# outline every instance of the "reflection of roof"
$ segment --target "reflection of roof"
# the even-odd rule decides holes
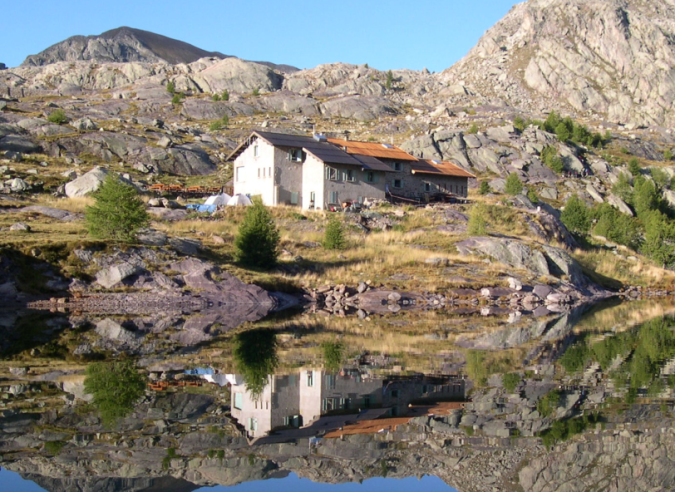
[[[328,138],[327,141],[340,147],[348,153],[353,154],[403,161],[416,161],[417,159],[394,145],[374,142],[365,142],[351,141],[332,138]]]
[[[413,163],[411,163],[412,173],[429,174],[459,177],[475,178],[475,175],[472,174],[458,166],[450,162],[434,160],[420,160]]]
[[[372,434],[387,431],[394,431],[400,425],[406,424],[414,417],[399,417],[395,418],[390,418],[371,420],[363,420],[351,425],[345,426],[342,430],[338,430],[326,433],[324,437],[327,438],[337,438],[343,435],[368,434]]]

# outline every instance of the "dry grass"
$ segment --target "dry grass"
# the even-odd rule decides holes
[[[655,288],[664,288],[672,286],[675,281],[675,272],[669,271],[656,266],[645,258],[635,253],[637,260],[631,260],[617,255],[606,249],[596,249],[591,251],[576,250],[573,255],[581,264],[585,268],[607,278],[617,280],[626,285],[634,285],[647,286]]]

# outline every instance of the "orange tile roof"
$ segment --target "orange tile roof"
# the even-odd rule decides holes
[[[365,142],[351,141],[332,138],[327,138],[328,142],[338,146],[350,154],[363,155],[395,160],[406,161],[416,161],[417,159],[401,149],[393,145],[374,142]]]
[[[475,178],[476,176],[453,163],[445,161],[442,162],[437,160],[418,160],[417,162],[411,163],[412,173],[414,174],[418,173],[425,174],[443,175],[447,176],[460,177]]]

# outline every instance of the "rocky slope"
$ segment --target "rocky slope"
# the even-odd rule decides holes
[[[500,21],[486,33],[466,57],[442,74],[441,79],[450,84],[460,84],[483,99],[502,101],[512,106],[535,111],[544,109],[561,108],[582,113],[592,112],[615,122],[634,122],[640,124],[671,123],[675,118],[673,102],[675,91],[675,48],[672,41],[675,34],[675,4],[670,0],[653,1],[633,0],[532,0],[517,5]]]

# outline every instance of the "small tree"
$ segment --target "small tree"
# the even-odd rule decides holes
[[[523,186],[518,176],[515,172],[511,172],[507,178],[505,186],[505,193],[516,196],[522,192]]]
[[[389,70],[386,75],[386,79],[385,86],[387,90],[390,90],[392,87],[394,79],[393,74],[391,70]]]
[[[144,203],[140,199],[136,190],[132,185],[122,182],[117,176],[109,174],[105,179],[98,190],[94,193],[95,204],[85,208],[85,224],[90,235],[96,238],[128,242],[134,242],[137,231],[149,223],[149,217]]]
[[[673,154],[672,150],[668,149],[666,149],[663,154],[663,157],[664,161],[669,161],[673,160]]]
[[[237,237],[234,242],[236,259],[245,266],[266,269],[272,268],[276,265],[279,252],[278,247],[280,236],[273,219],[270,213],[259,198],[255,198],[252,205],[247,210],[244,219],[239,228]]]
[[[144,394],[146,383],[146,378],[138,372],[131,361],[106,363],[98,362],[87,366],[84,384],[85,393],[93,395],[93,404],[98,410],[104,424],[108,426],[114,424],[117,419],[124,417],[133,410],[135,404]]]
[[[224,90],[221,97],[222,101],[228,101],[230,96],[228,90]]]
[[[344,358],[345,347],[341,342],[335,341],[330,342],[325,342],[321,344],[323,352],[326,370],[335,371],[339,370]]]
[[[168,93],[173,94],[175,93],[175,86],[174,82],[170,80],[170,81],[167,82],[166,89]]]
[[[469,129],[467,131],[468,134],[477,134],[478,132],[478,127],[474,122]]]
[[[255,88],[252,92],[252,96],[257,97],[261,94],[260,93],[259,88]]]
[[[467,227],[467,232],[473,236],[483,236],[487,234],[488,224],[486,216],[487,216],[487,207],[481,203],[477,203],[471,210]]]
[[[479,193],[480,195],[484,195],[488,194],[492,191],[490,186],[488,182],[483,180],[480,184],[479,189]]]
[[[635,177],[640,176],[641,174],[641,167],[637,158],[633,157],[629,160],[628,165],[628,169],[631,174]]]
[[[573,195],[567,202],[564,209],[561,214],[561,220],[571,232],[580,233],[587,233],[590,227],[590,217],[588,208],[585,204],[577,195]]]
[[[215,102],[217,102],[221,100],[221,99],[220,95],[216,94],[215,93],[212,97],[212,100]]]
[[[181,103],[185,96],[184,93],[175,93],[172,98],[172,104],[176,105]]]
[[[342,223],[336,216],[332,216],[326,226],[323,245],[327,249],[333,249],[338,250],[346,248],[346,243],[344,231]]]
[[[55,111],[51,112],[47,118],[49,122],[60,125],[64,124],[68,122],[68,119],[65,113],[62,109],[56,109]]]
[[[234,339],[234,347],[233,354],[236,365],[237,372],[242,375],[247,389],[255,397],[261,394],[267,384],[269,375],[273,374],[278,364],[276,335],[273,329],[257,329],[239,333]]]

